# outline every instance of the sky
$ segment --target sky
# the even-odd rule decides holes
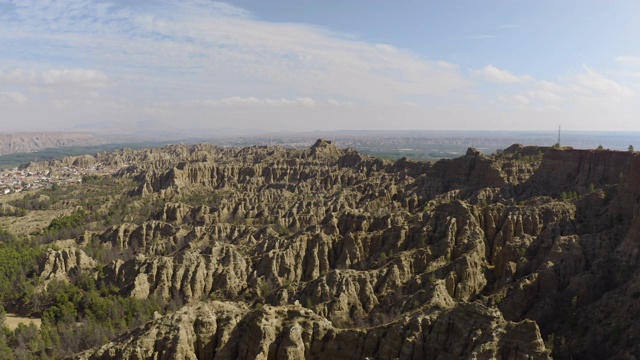
[[[640,2],[616,0],[461,1],[395,0],[231,0],[225,3],[205,0],[88,1],[0,0],[0,132],[22,131],[83,130],[114,132],[139,132],[148,129],[207,132],[230,129],[260,131],[367,130],[556,130],[559,124],[566,130],[640,131]]]

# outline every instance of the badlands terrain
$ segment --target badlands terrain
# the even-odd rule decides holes
[[[494,359],[634,359],[640,356],[640,283],[640,154],[628,151],[582,150],[514,145],[490,157],[470,148],[462,157],[429,163],[401,159],[394,162],[335,147],[330,141],[318,140],[310,149],[293,149],[276,146],[221,148],[210,145],[173,145],[155,149],[123,150],[44,163],[32,163],[25,170],[98,165],[115,169],[112,175],[84,176],[82,183],[29,193],[5,202],[4,208],[25,208],[27,215],[0,217],[4,237],[16,244],[27,241],[36,252],[25,256],[34,266],[24,267],[20,278],[26,285],[3,298],[3,306],[8,312],[42,319],[41,328],[23,326],[0,336],[0,349],[16,358],[153,359]],[[36,232],[28,224],[42,224]]]

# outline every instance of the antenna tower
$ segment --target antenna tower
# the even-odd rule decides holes
[[[558,125],[558,138],[557,143],[558,147],[560,147],[561,141],[561,125]]]

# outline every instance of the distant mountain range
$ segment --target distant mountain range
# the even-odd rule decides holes
[[[92,146],[108,144],[121,144],[127,147],[150,146],[145,144],[151,143],[155,146],[174,143],[209,143],[225,147],[233,146],[276,145],[298,148],[310,146],[319,137],[330,139],[337,145],[343,147],[351,147],[365,153],[388,158],[398,158],[405,157],[422,160],[427,160],[459,156],[469,147],[474,147],[485,154],[489,154],[515,143],[540,146],[551,146],[558,141],[556,131],[429,131],[425,130],[405,131],[379,131],[357,130],[290,132],[269,132],[259,129],[211,128],[168,129],[163,124],[157,125],[149,121],[142,121],[117,129],[110,124],[101,129],[89,123],[83,131],[63,132],[28,132],[0,134],[0,155],[37,152],[46,149],[76,146]],[[600,132],[566,131],[562,133],[561,145],[581,149],[594,149],[600,146],[606,149],[626,150],[630,145],[640,149],[640,132]]]
[[[4,134],[0,133],[0,155],[15,153],[21,153],[32,152],[48,148],[54,148],[72,146],[83,146],[104,144],[107,141],[88,133],[74,132],[25,132],[23,133],[14,133]]]

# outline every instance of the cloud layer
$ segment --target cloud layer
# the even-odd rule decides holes
[[[640,57],[621,55],[615,59],[616,68],[598,71],[586,66],[559,79],[538,79],[526,74],[517,74],[490,64],[464,72],[456,63],[427,59],[392,44],[372,43],[327,29],[304,24],[265,22],[242,9],[226,4],[206,1],[176,2],[163,1],[145,2],[43,1],[29,2],[0,0],[0,110],[12,121],[7,130],[68,129],[98,122],[127,123],[156,123],[160,126],[205,128],[229,127],[274,130],[354,129],[543,129],[559,122],[572,123],[567,128],[615,129],[640,128],[633,120],[638,118],[638,78]],[[614,117],[603,126],[599,118]]]
[[[492,82],[503,83],[520,83],[530,81],[534,79],[528,75],[524,75],[518,76],[513,74],[507,71],[499,69],[491,65],[487,65],[486,67],[480,70],[472,70],[471,74],[483,80]]]

